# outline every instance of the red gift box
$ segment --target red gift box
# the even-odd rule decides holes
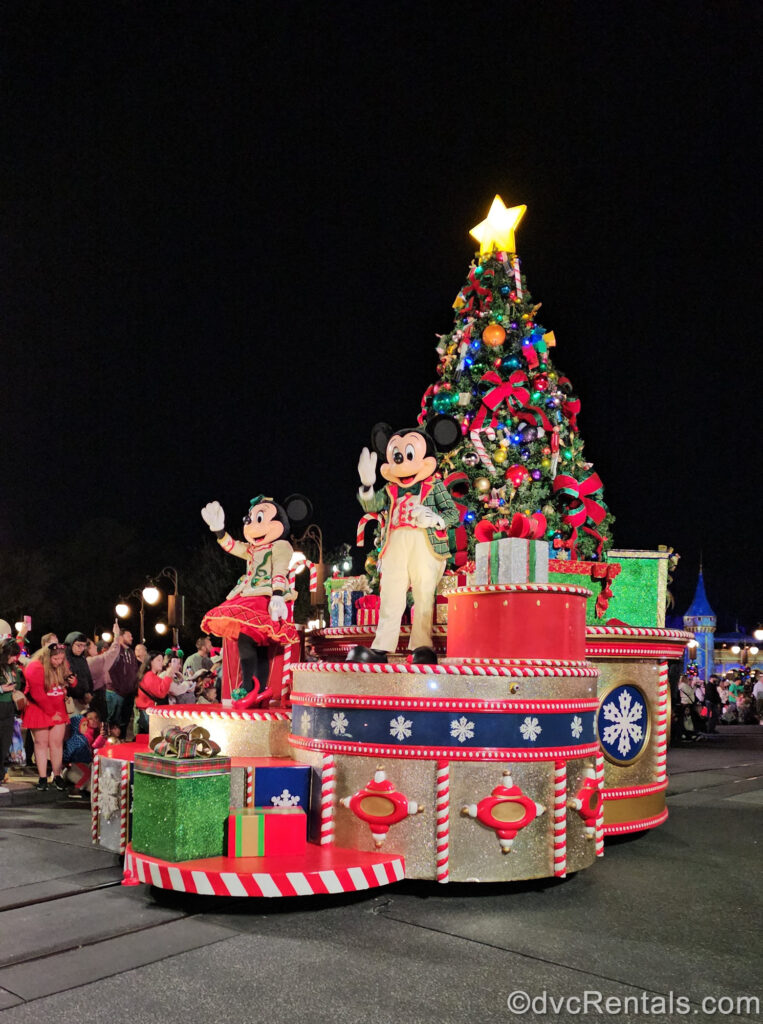
[[[373,626],[378,624],[380,601],[379,595],[365,595],[356,601],[357,626]]]
[[[307,819],[303,808],[293,807],[265,807],[243,808],[232,810],[228,819],[228,857],[280,856],[304,854],[306,849]]]

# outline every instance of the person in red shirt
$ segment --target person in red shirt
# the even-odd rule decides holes
[[[135,701],[135,707],[138,712],[135,733],[148,733],[149,729],[148,717],[146,713],[146,708],[167,704],[169,691],[173,681],[172,677],[160,676],[164,658],[163,652],[151,651],[148,656],[149,666],[138,685],[138,692]]]
[[[39,660],[30,661],[23,669],[26,682],[25,692],[28,700],[21,725],[32,732],[38,776],[37,791],[47,790],[47,767],[49,758],[53,771],[53,783],[58,790],[65,791],[66,785],[61,775],[64,737],[69,720],[65,705],[66,689],[77,685],[77,677],[67,669],[65,644],[54,643],[43,649]]]

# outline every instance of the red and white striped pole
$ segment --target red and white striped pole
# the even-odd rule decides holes
[[[335,824],[334,819],[336,796],[336,767],[333,755],[324,755],[322,767],[320,814],[320,845],[331,845],[334,841]]]
[[[567,814],[567,770],[565,761],[559,760],[554,762],[554,802],[553,825],[553,844],[554,876],[559,877],[566,877],[566,863],[567,859],[566,840]]]
[[[127,845],[127,828],[129,811],[130,767],[130,763],[126,761],[121,763],[120,778],[120,853],[124,853]]]
[[[436,770],[436,861],[437,881],[444,884],[449,881],[449,829],[450,807],[449,772],[449,761],[437,761]]]
[[[247,766],[245,769],[245,782],[244,805],[246,807],[254,807],[254,777],[255,769],[251,766]]]
[[[659,677],[657,707],[656,771],[656,780],[664,783],[667,779],[666,763],[668,740],[668,700],[669,696],[668,667],[667,662],[659,662]]]
[[[98,806],[99,786],[100,752],[96,752],[93,761],[93,767],[91,779],[91,838],[93,844],[98,844],[99,840],[99,810]]]
[[[600,805],[600,809],[596,819],[595,828],[595,849],[597,858],[604,856],[604,803],[602,798]],[[604,779],[604,758],[602,754],[597,754],[595,760],[595,769],[597,785],[601,796],[603,797]]]

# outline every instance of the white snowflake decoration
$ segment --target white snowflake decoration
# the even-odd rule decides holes
[[[615,724],[605,727],[602,736],[603,740],[606,744],[613,745],[617,742],[618,753],[624,758],[630,753],[632,745],[642,740],[644,735],[643,728],[637,721],[642,718],[644,710],[643,705],[634,701],[631,695],[626,689],[620,693],[617,704],[612,700],[602,706],[602,712],[604,719]]]
[[[331,728],[336,736],[345,735],[349,722],[343,712],[333,713],[331,721]]]
[[[290,794],[288,789],[284,789],[280,795],[274,796],[271,798],[271,802],[274,806],[281,807],[290,807],[298,805],[300,802],[300,796]]]
[[[119,802],[120,780],[118,776],[110,772],[102,771],[99,778],[97,802],[99,810],[102,814],[105,821],[110,823],[119,811]]]
[[[406,719],[401,714],[398,717],[390,721],[390,733],[395,739],[400,740],[409,738],[412,734],[412,721]]]
[[[470,721],[463,715],[461,718],[452,720],[451,724],[450,733],[452,737],[457,739],[462,744],[466,739],[470,739],[474,737],[474,723]]]
[[[542,729],[537,718],[528,716],[524,720],[520,727],[520,731],[524,739],[534,743],[540,734]]]
[[[583,731],[582,720],[579,716],[575,715],[573,719],[571,726],[571,732],[573,737],[577,739],[581,736]]]
[[[309,732],[310,719],[310,715],[305,709],[302,713],[300,720],[300,732],[305,735]]]

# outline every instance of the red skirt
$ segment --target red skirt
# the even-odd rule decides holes
[[[44,729],[69,722],[69,717],[66,712],[65,699],[63,695],[49,693],[48,696],[56,700],[57,707],[54,714],[50,715],[37,705],[27,698],[27,705],[22,718],[22,727],[28,729]]]
[[[235,641],[242,632],[259,644],[275,643],[283,646],[296,642],[298,638],[298,633],[293,623],[285,620],[273,621],[268,612],[269,597],[265,596],[233,597],[206,613],[201,624],[202,631]]]

